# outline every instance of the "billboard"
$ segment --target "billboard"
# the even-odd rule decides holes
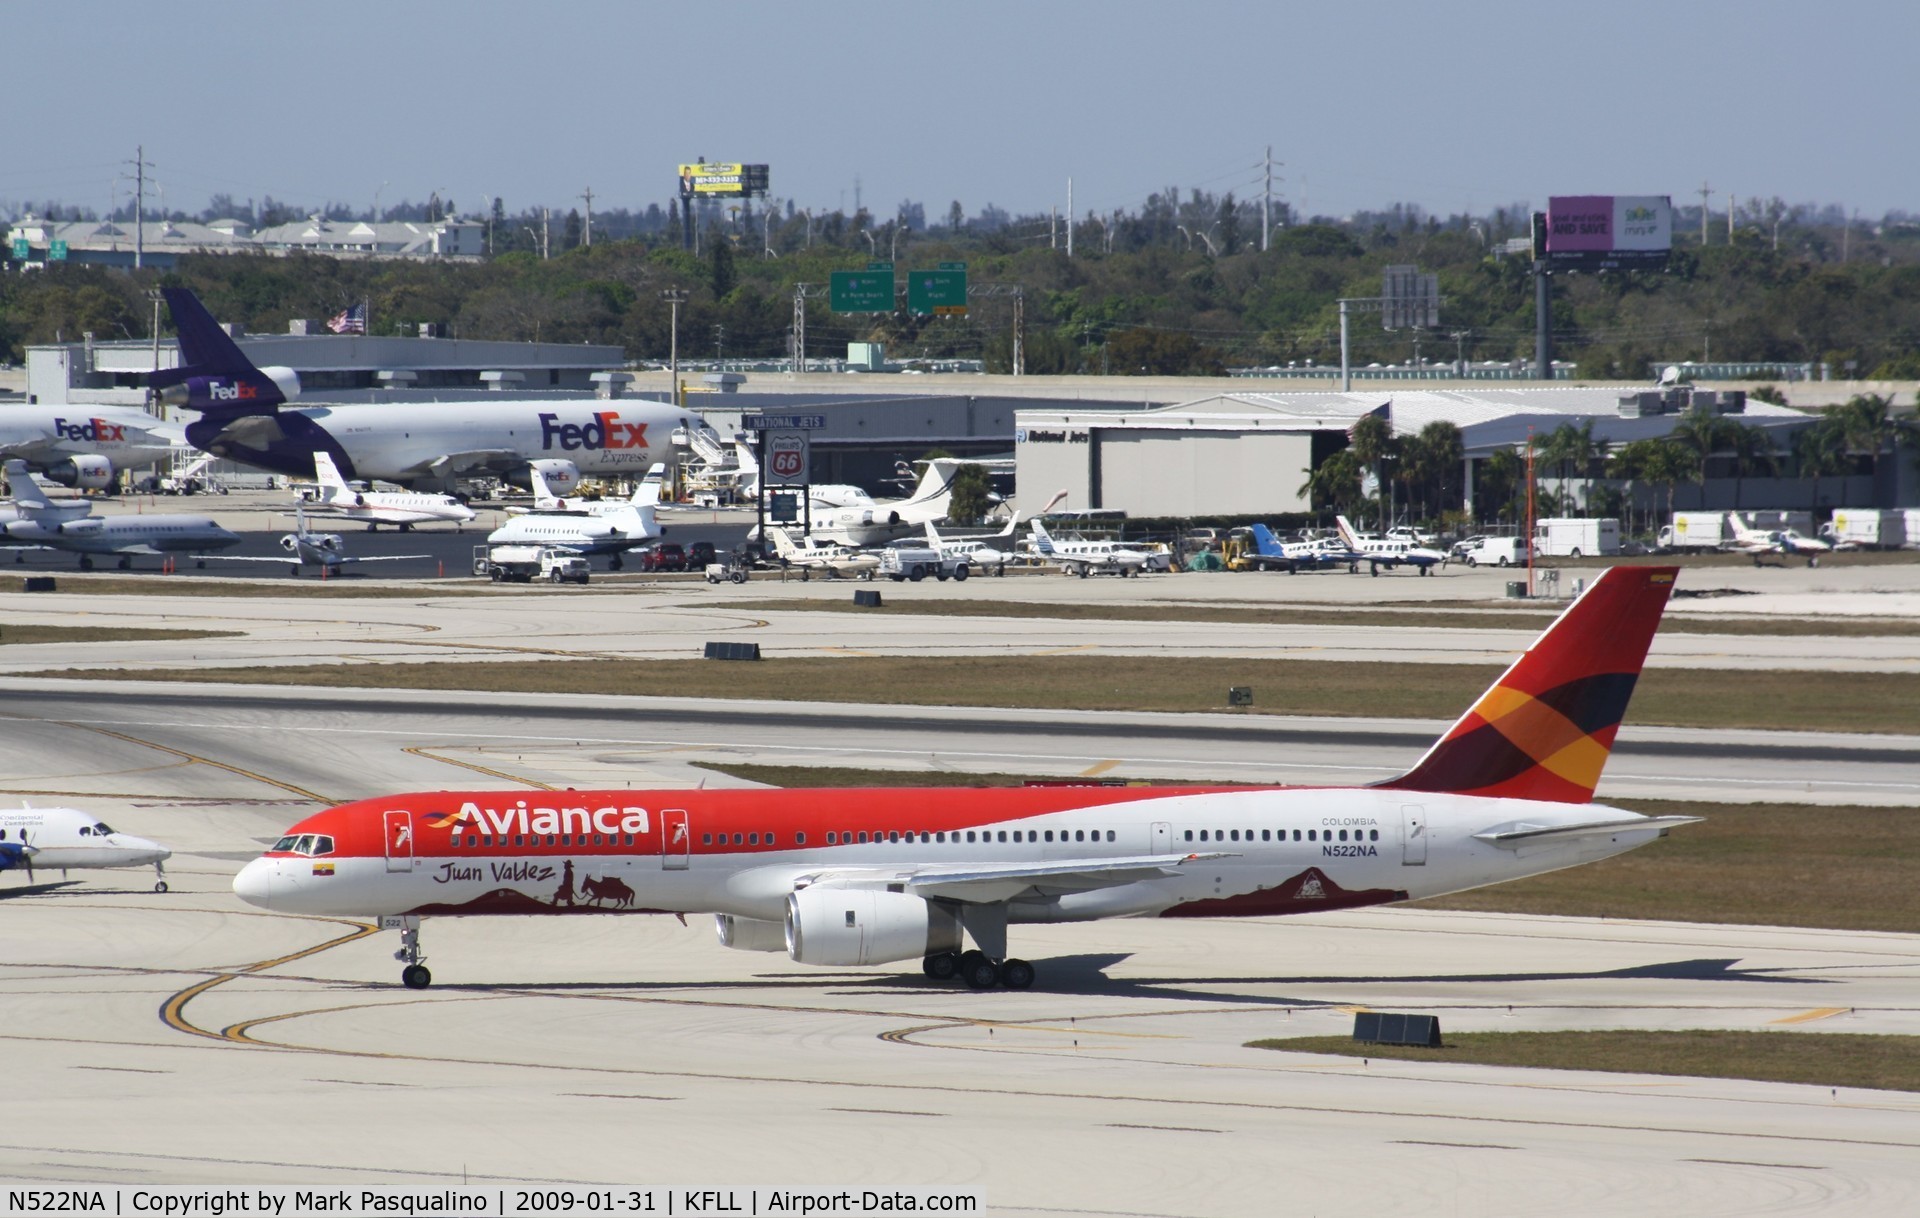
[[[1670,196],[1565,196],[1549,198],[1546,231],[1546,258],[1552,269],[1592,270],[1664,267],[1672,246],[1672,208]]]
[[[740,197],[765,194],[769,187],[768,165],[732,163],[679,164],[680,194],[684,197],[704,196],[715,197]]]

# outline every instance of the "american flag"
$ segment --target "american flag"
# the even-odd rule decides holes
[[[1392,427],[1391,400],[1389,400],[1360,416],[1347,430],[1349,440],[1353,439],[1358,429],[1360,421],[1372,417],[1379,417],[1386,421],[1390,431]]]
[[[343,311],[329,320],[328,327],[332,332],[344,334],[366,334],[366,304],[362,302]]]

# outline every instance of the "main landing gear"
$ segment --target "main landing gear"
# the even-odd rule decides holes
[[[923,959],[923,971],[930,979],[944,981],[957,977],[973,990],[985,990],[1000,986],[1014,990],[1025,990],[1031,987],[1036,977],[1034,966],[1023,960],[1007,959],[998,962],[981,951],[970,950],[963,953],[943,952],[930,955]]]
[[[418,918],[408,916],[401,926],[401,948],[393,956],[405,964],[400,978],[407,988],[418,990],[426,989],[431,983],[431,972],[421,963],[426,957],[420,945],[420,928]]]
[[[154,893],[165,893],[170,890],[165,878],[162,862],[155,861],[156,881],[153,889]]]

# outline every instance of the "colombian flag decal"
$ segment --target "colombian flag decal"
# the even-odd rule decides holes
[[[312,874],[315,876],[333,876],[335,869],[333,863],[315,863],[312,867]]]

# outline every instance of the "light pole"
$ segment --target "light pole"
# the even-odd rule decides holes
[[[676,287],[662,291],[661,295],[670,305],[671,317],[670,366],[674,404],[678,407],[681,398],[677,366],[677,319],[679,306],[688,298],[688,291]]]
[[[372,218],[372,222],[376,224],[380,223],[380,199],[385,188],[390,182],[384,180],[376,190],[374,197],[374,202]]]

